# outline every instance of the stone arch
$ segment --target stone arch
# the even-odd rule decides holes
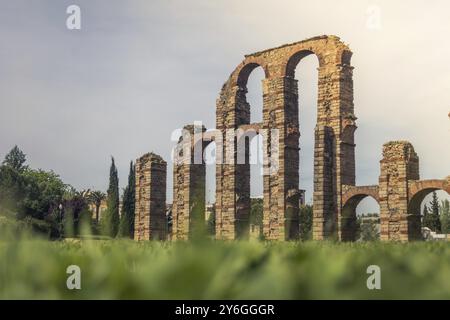
[[[426,197],[425,196],[432,191],[441,190],[445,191],[450,194],[450,178],[440,180],[438,179],[411,181],[409,183],[409,197],[410,201]]]
[[[236,81],[236,85],[240,87],[241,88],[246,88],[248,80],[250,76],[250,75],[256,68],[261,67],[263,70],[266,78],[268,78],[268,72],[267,68],[263,62],[261,61],[256,62],[252,61],[247,61],[249,62],[243,62],[243,64],[236,70],[237,76]]]
[[[369,186],[343,186],[344,192],[343,190],[342,200],[343,206],[352,198],[357,197],[361,195],[369,196],[373,198],[379,203],[379,189],[378,185],[373,185]]]
[[[408,183],[409,187],[408,216],[408,230],[409,238],[413,240],[421,238],[421,205],[426,196],[434,191],[441,190],[447,192],[450,196],[450,185],[449,180],[442,180],[432,179],[434,180],[429,180],[411,181]]]
[[[320,56],[309,50],[300,50],[292,55],[288,60],[286,64],[286,68],[285,73],[286,77],[293,78],[295,78],[295,72],[298,65],[301,61],[301,60],[307,56],[311,55],[315,55],[317,58],[319,62],[319,67],[320,65],[322,60]]]
[[[372,198],[380,205],[379,199],[379,195],[378,186],[347,186],[347,189],[344,193],[342,199],[343,207],[342,207],[340,223],[340,240],[345,241],[356,241],[356,209],[360,202],[364,199],[368,197]]]

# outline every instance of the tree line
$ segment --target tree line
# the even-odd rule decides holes
[[[86,190],[78,191],[70,185],[63,182],[59,175],[52,171],[30,168],[26,163],[26,155],[16,145],[5,157],[0,166],[0,227],[14,228],[18,231],[23,230],[47,236],[52,239],[85,236],[100,236],[128,238],[134,237],[135,191],[135,166],[131,160],[130,165],[128,183],[123,191],[121,211],[119,215],[119,201],[120,197],[118,173],[113,156],[112,156],[109,177],[109,184],[107,192]],[[100,218],[100,206],[105,199],[107,204],[106,210]],[[95,207],[94,212],[90,211],[90,206]]]

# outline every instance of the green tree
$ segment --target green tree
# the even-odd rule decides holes
[[[119,221],[119,184],[118,173],[113,156],[111,159],[112,160],[110,170],[109,182],[109,186],[107,192],[107,208],[104,219],[102,219],[102,223],[103,231],[104,235],[111,237],[115,237],[118,233]]]
[[[212,210],[208,218],[207,223],[207,231],[209,235],[214,236],[215,234],[215,221],[216,209],[214,204],[212,207]]]
[[[431,213],[438,215],[439,215],[439,210],[440,206],[436,191],[433,191],[432,196],[432,200],[430,204],[431,208]]]
[[[8,166],[18,171],[23,171],[26,167],[24,165],[26,161],[26,155],[19,149],[17,145],[15,145],[6,156],[2,164],[6,166]]]
[[[119,228],[119,236],[124,237],[133,238],[134,236],[135,207],[135,166],[131,160],[128,181],[128,186],[124,189],[122,206],[122,210]]]
[[[380,221],[377,214],[373,213],[368,213],[357,217],[357,233],[356,238],[360,241],[374,241],[379,240],[380,236],[379,227]]]
[[[259,233],[259,239],[262,240],[263,238],[263,199],[261,198],[251,198],[250,201],[250,215],[249,220],[250,226],[250,231],[252,231],[254,227]]]
[[[441,201],[440,210],[440,215],[441,227],[442,233],[446,234],[450,233],[450,202],[448,199],[444,199],[446,200]]]
[[[440,207],[438,198],[436,192],[434,191],[432,196],[432,200],[430,203],[430,208],[424,209],[424,213],[422,223],[423,226],[429,228],[433,231],[439,233],[441,232],[441,223],[439,217],[439,207]],[[426,204],[425,207],[427,207]]]
[[[106,194],[101,191],[91,191],[89,195],[89,202],[93,204],[95,207],[95,220],[98,225],[99,222],[99,212],[102,201],[106,198]]]
[[[304,241],[313,239],[312,238],[312,225],[313,213],[313,209],[312,205],[300,205],[299,221],[300,239]]]
[[[0,167],[0,207],[10,213],[24,224],[29,224],[34,231],[43,232],[47,234],[57,233],[57,223],[52,224],[52,214],[61,202],[65,193],[68,189],[68,185],[64,184],[58,175],[52,171],[36,170],[32,169],[25,165],[26,161],[25,155],[16,145],[5,158]]]
[[[0,168],[0,207],[4,210],[8,210],[16,214],[23,213],[25,212],[23,200],[25,199],[26,193],[26,182],[21,172],[7,165],[2,165]]]
[[[251,203],[250,220],[250,224],[256,225],[262,227],[263,221],[263,199],[261,198],[251,198]]]
[[[87,235],[91,234],[92,213],[90,211],[88,206],[90,198],[89,197],[89,191],[78,191],[72,188],[64,195],[64,199],[62,203],[62,220],[61,222],[63,226],[62,235],[67,238],[76,237],[83,235]]]
[[[429,213],[429,211],[427,206],[425,203],[423,210],[423,218],[425,218]]]
[[[60,202],[68,186],[64,184],[58,175],[52,171],[34,170],[24,165],[23,153],[16,147],[7,155],[0,168],[0,202],[1,206],[16,213],[18,219],[22,219],[27,216],[39,219],[44,219],[52,205]]]
[[[24,210],[21,214],[24,215],[39,219],[44,219],[46,215],[50,212],[50,208],[54,205],[58,204],[62,199],[68,187],[60,178],[57,174],[52,171],[37,170],[27,169],[21,174],[24,178],[26,187],[25,190],[25,195],[22,206]]]

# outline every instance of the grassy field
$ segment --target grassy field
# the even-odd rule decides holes
[[[18,298],[29,299],[356,299],[450,298],[450,245],[446,243],[415,243],[409,244],[357,243],[353,244],[317,242],[297,243],[214,242],[165,244],[156,242],[138,243],[123,240],[111,241],[91,240],[68,242],[51,242],[27,239],[29,240],[0,242],[0,299]],[[81,290],[68,290],[66,286],[66,268],[70,265],[78,265],[81,269]],[[381,267],[381,290],[368,290],[366,286],[367,275],[366,267],[374,264]]]

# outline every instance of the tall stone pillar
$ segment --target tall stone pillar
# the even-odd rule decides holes
[[[248,162],[244,163],[237,163],[237,149],[238,145],[236,137],[236,130],[242,125],[249,124],[250,120],[250,108],[245,96],[247,92],[245,85],[239,84],[232,86],[227,82],[217,102],[216,119],[216,125],[218,130],[222,132],[222,136],[223,146],[216,145],[217,148],[222,148],[223,162],[216,165],[216,238],[224,240],[242,239],[248,237],[249,231],[250,197],[250,168]],[[245,151],[245,159],[248,159],[248,147]]]
[[[206,128],[189,125],[184,127],[182,136],[181,136],[176,148],[174,163],[173,188],[174,192],[173,199],[173,239],[185,240],[205,234],[205,199],[206,169],[203,157],[203,152],[208,142],[203,140],[203,134]]]
[[[299,234],[299,177],[298,173],[299,167],[299,152],[298,97],[297,80],[287,77],[268,78],[263,81],[264,101],[263,128],[269,131],[276,129],[273,133],[278,135],[278,137],[269,136],[268,143],[272,144],[276,138],[278,145],[278,170],[264,176],[264,207],[263,230],[264,237],[269,240],[286,240],[297,239]],[[270,153],[272,146],[263,149]],[[269,154],[269,158],[274,156]]]
[[[412,240],[412,228],[417,225],[416,219],[420,219],[420,215],[408,215],[408,180],[419,180],[419,159],[412,145],[406,141],[394,141],[383,144],[383,158],[380,162],[379,192],[381,229],[380,239],[384,240],[405,241]]]
[[[167,234],[166,201],[166,180],[167,164],[161,157],[153,153],[148,153],[136,160],[136,194],[135,217],[135,240],[166,240]]]
[[[317,240],[330,239],[339,239],[340,222],[342,206],[342,185],[355,185],[355,175],[354,132],[356,128],[353,101],[353,93],[352,66],[342,58],[341,63],[331,62],[325,63],[319,67],[318,96],[318,115],[315,133],[314,167],[313,224],[313,239]]]

